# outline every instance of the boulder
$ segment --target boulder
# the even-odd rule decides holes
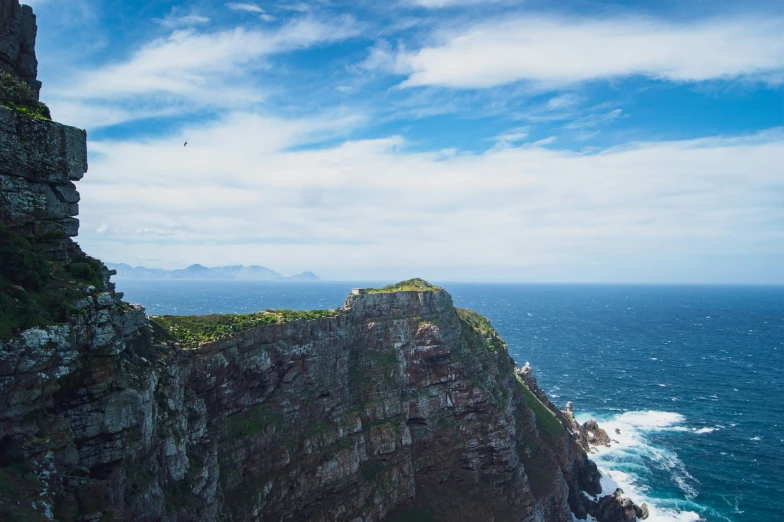
[[[590,445],[599,446],[599,445],[608,446],[610,445],[611,440],[605,430],[599,427],[598,423],[593,418],[582,425],[579,429],[585,438]]]
[[[592,501],[584,496],[587,512],[599,522],[635,522],[639,519],[647,519],[649,515],[647,505],[637,506],[631,499],[623,497],[623,491],[619,487],[613,494],[603,497],[597,502]]]

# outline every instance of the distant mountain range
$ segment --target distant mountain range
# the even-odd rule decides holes
[[[312,272],[305,272],[287,277],[271,269],[261,266],[244,266],[240,265],[209,268],[199,264],[195,264],[183,269],[171,270],[148,268],[140,266],[134,267],[124,263],[117,264],[107,263],[107,267],[116,271],[115,279],[142,280],[234,280],[257,281],[316,281],[320,279]]]

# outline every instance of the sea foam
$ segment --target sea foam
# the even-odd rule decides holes
[[[693,522],[700,519],[700,515],[691,509],[703,510],[694,500],[698,495],[698,483],[685,467],[675,451],[653,445],[648,436],[658,431],[680,431],[692,433],[709,433],[714,428],[704,428],[696,430],[683,426],[686,420],[684,416],[675,412],[652,411],[634,411],[608,416],[594,416],[613,441],[610,447],[598,446],[591,455],[602,474],[602,495],[611,493],[617,488],[621,488],[625,495],[639,504],[646,503],[649,509],[649,522]],[[645,483],[651,469],[666,472],[682,494],[682,498],[660,498],[653,488],[658,485]],[[577,415],[580,422],[588,420],[592,415]]]

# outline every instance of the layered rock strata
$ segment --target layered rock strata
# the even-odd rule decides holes
[[[85,316],[63,325],[25,331],[21,338],[2,342],[0,353],[0,484],[22,484],[21,489],[2,491],[6,520],[28,520],[36,514],[61,520],[265,520],[386,520],[407,509],[431,514],[435,520],[570,521],[569,499],[580,492],[579,477],[587,472],[585,455],[559,423],[550,425],[526,403],[533,396],[514,374],[514,363],[491,331],[474,326],[483,320],[471,312],[454,309],[446,291],[350,296],[339,317],[259,327],[185,351],[151,340],[149,325],[140,309],[127,308],[108,292],[84,297]]]
[[[516,373],[504,343],[481,315],[454,308],[449,294],[438,288],[352,295],[332,318],[300,319],[239,330],[185,350],[165,328],[151,324],[142,308],[124,303],[109,280],[109,270],[87,257],[71,239],[78,232],[78,193],[73,183],[87,171],[85,132],[0,108],[0,228],[4,266],[0,308],[18,313],[23,299],[41,303],[41,325],[33,328],[4,324],[10,334],[0,341],[0,519],[11,521],[263,521],[296,520],[365,522],[423,517],[430,520],[560,522],[593,507],[580,492],[599,493],[598,474],[561,412],[538,389]],[[9,0],[0,0],[0,66],[34,83],[32,11]],[[37,265],[30,274],[21,258]]]
[[[73,182],[82,178],[87,169],[86,133],[82,130],[52,122],[29,117],[7,108],[0,106],[0,223],[8,229],[27,237],[49,259],[65,262],[69,261],[68,248],[72,243],[69,238],[78,235],[78,205],[80,197]]]
[[[37,79],[37,72],[38,64],[35,53],[35,45],[37,33],[36,17],[29,6],[20,5],[17,0],[0,0],[0,69],[9,73],[23,80],[33,89],[36,94],[40,91],[41,84]]]

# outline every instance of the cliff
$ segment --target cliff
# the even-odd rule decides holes
[[[595,470],[568,432],[516,376],[505,346],[481,316],[466,310],[455,310],[446,291],[398,292],[349,296],[344,308],[317,319],[279,317],[280,321],[247,328],[187,350],[178,340],[185,334],[177,324],[155,320],[156,341],[141,310],[124,306],[111,292],[93,293],[85,289],[84,314],[75,314],[69,323],[24,331],[19,339],[2,341],[0,365],[2,410],[0,421],[0,509],[6,520],[31,520],[55,517],[59,520],[392,520],[398,514],[429,513],[433,520],[571,520],[569,500],[579,492],[581,476],[595,482]]]
[[[82,252],[72,239],[78,233],[78,194],[74,184],[87,170],[85,132],[0,107],[0,500],[1,520],[124,521],[265,521],[294,520],[371,522],[384,520],[505,521],[567,521],[599,508],[580,493],[599,494],[597,469],[586,457],[578,430],[523,373],[517,373],[503,341],[484,318],[468,310],[455,309],[449,294],[420,280],[348,297],[343,309],[317,312],[261,312],[244,316],[166,317],[148,319],[141,307],[125,304],[110,281],[111,270]],[[31,11],[12,0],[1,0],[0,64],[17,78],[30,82]],[[624,499],[604,497],[608,512]]]
[[[5,71],[21,79],[33,89],[37,100],[41,85],[37,78],[37,70],[38,64],[35,53],[35,44],[37,33],[36,18],[31,7],[21,5],[15,0],[3,0],[0,4],[0,70]]]

